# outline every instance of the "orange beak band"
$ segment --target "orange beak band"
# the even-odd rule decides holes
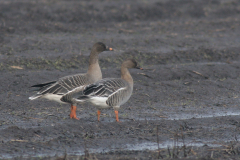
[[[111,48],[107,46],[106,45],[106,50],[109,51],[113,51],[113,48]]]
[[[118,113],[118,111],[116,110],[114,111],[116,116],[116,121],[119,122]]]
[[[101,111],[99,109],[97,112],[98,117],[98,121],[100,121],[100,117]]]
[[[78,120],[80,119],[76,117],[76,111],[77,107],[72,105],[71,106],[70,118],[72,119],[76,119]]]

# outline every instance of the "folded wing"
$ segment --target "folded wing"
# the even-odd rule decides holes
[[[126,102],[129,98],[131,94],[132,90],[127,82],[119,78],[114,78],[110,79],[103,79],[97,82],[86,87],[83,91],[83,96],[79,97],[78,100],[80,101],[84,101],[89,100],[92,98],[98,98],[96,97],[102,98],[106,97],[106,104],[110,106],[117,106],[122,104]]]

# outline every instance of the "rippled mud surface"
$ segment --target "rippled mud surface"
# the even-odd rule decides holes
[[[25,0],[20,2],[16,0],[0,0],[0,96],[0,159],[7,159],[153,159],[162,158],[223,159],[238,158],[240,153],[240,115],[239,103],[240,99],[240,53],[240,2],[236,0],[205,0],[185,1],[169,0],[131,1],[123,0],[81,1],[53,0],[45,1]],[[27,100],[33,93],[29,87],[35,84],[54,80],[67,75],[86,72],[90,50],[93,44],[100,41],[115,49],[115,52],[103,52],[100,56],[100,63],[104,77],[120,77],[120,66],[122,61],[130,57],[135,58],[145,70],[130,70],[134,80],[134,92],[129,101],[121,107],[119,114],[120,123],[115,123],[115,116],[112,109],[102,111],[101,122],[97,122],[97,110],[89,104],[78,105],[77,113],[80,121],[69,119],[70,106],[41,99],[33,101]]]

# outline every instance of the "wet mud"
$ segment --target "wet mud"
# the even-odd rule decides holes
[[[44,1],[26,0],[22,1],[10,0],[1,0],[0,5],[0,129],[0,159],[7,159],[158,159],[180,158],[203,159],[231,159],[239,158],[240,150],[239,144],[240,132],[239,84],[240,76],[240,2],[236,0],[212,0],[178,1],[174,0],[148,1],[106,1],[76,1],[54,0]],[[39,83],[51,81],[67,75],[86,72],[90,50],[93,44],[100,41],[113,48],[115,52],[103,52],[100,56],[100,65],[102,69],[103,77],[120,77],[120,66],[122,61],[130,57],[134,58],[145,70],[130,69],[134,82],[134,92],[129,101],[120,108],[119,115],[120,123],[115,122],[115,116],[112,109],[102,111],[101,122],[97,122],[97,109],[89,104],[78,105],[77,114],[80,120],[69,120],[70,106],[56,103],[42,99],[29,101],[28,97],[34,93],[29,86]]]

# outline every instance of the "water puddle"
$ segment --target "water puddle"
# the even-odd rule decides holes
[[[121,150],[122,151],[135,151],[152,150],[156,150],[158,149],[158,145],[156,142],[147,142],[145,143],[131,144],[127,144],[123,146],[115,148],[116,149],[105,149],[101,148],[95,149],[88,149],[88,152],[91,153],[107,153]],[[188,142],[182,143],[184,142],[179,142],[176,144],[175,145],[173,141],[167,141],[160,143],[159,144],[159,148],[161,149],[165,149],[169,148],[171,149],[174,147],[181,147],[185,144],[187,147],[190,146],[197,147],[201,147],[205,145],[209,146],[210,147],[221,147],[221,145],[217,144],[213,144],[215,143],[214,141],[210,142],[200,142],[202,141],[196,142]],[[76,155],[80,156],[85,154],[84,151],[76,151],[69,154],[72,155]]]
[[[150,117],[146,116],[147,117],[139,117],[135,119],[138,120],[159,120],[163,119],[168,120],[184,120],[196,118],[210,118],[228,116],[236,116],[240,115],[240,110],[238,111],[226,111],[222,110],[224,111],[214,111],[206,113],[201,113],[203,114],[197,113],[199,111],[195,111],[195,113],[189,112],[191,113],[183,113],[179,114],[175,113],[178,111],[172,112],[168,112],[164,115],[166,116],[158,117],[153,117],[155,116]],[[148,113],[149,115],[149,112]]]
[[[96,148],[88,148],[88,153],[107,153],[117,151],[134,151],[153,150],[157,150],[158,148],[158,144],[155,142],[144,142],[146,143],[128,144],[124,145],[113,148],[100,148],[102,147]],[[201,147],[205,145],[209,146],[210,147],[221,147],[221,145],[217,144],[216,145],[214,141],[210,142],[194,141],[186,141],[185,143],[181,142],[175,143],[175,145],[173,141],[168,141],[167,139],[167,141],[159,143],[159,148],[161,149],[165,149],[169,148],[171,149],[174,147],[181,147],[184,145],[188,146],[187,147],[191,146],[196,147]],[[85,153],[84,149],[75,148],[75,149],[72,148],[70,151],[66,151],[68,156],[80,156],[85,155]],[[45,154],[32,154],[35,156],[30,156],[33,157],[55,157],[64,156],[64,153],[56,153],[52,152],[54,153]],[[6,155],[1,155],[1,158],[9,159],[18,157],[18,155],[14,155],[4,154]],[[29,155],[21,155],[21,158],[27,158],[31,155],[33,155],[30,153],[27,154]],[[76,150],[74,151],[72,151],[72,150]]]
[[[216,117],[229,116],[233,116],[240,115],[240,111],[222,111],[224,112],[219,112],[204,114],[191,114],[193,113],[187,114],[177,114],[168,116],[168,118],[166,119],[173,120],[182,120],[196,118],[209,118]]]
[[[164,149],[165,147],[165,149],[169,147],[170,149],[174,147],[174,146],[176,147],[180,147],[184,145],[185,144],[187,146],[201,147],[205,145],[209,146],[210,147],[218,147],[222,146],[218,144],[214,144],[214,142],[189,142],[187,143],[179,142],[176,144],[175,145],[173,141],[167,141],[159,144],[159,148]],[[126,148],[124,149],[127,150],[132,150],[136,151],[141,150],[157,150],[158,148],[158,144],[153,142],[149,142],[145,143],[142,143],[134,145],[127,144]]]

